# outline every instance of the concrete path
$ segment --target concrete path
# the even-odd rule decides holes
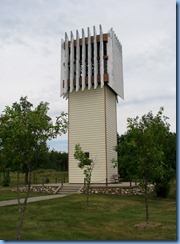
[[[72,184],[64,183],[64,185],[66,188],[65,192],[63,189],[62,193],[51,195],[40,196],[34,197],[29,197],[27,202],[29,203],[34,202],[40,201],[53,199],[58,198],[65,197],[65,196],[73,194],[78,193],[79,189],[84,185],[80,184]],[[10,200],[0,201],[0,207],[11,205],[17,205],[18,203],[17,199],[12,199],[14,200]],[[51,187],[56,186],[56,187],[61,185],[58,184],[44,184],[44,186],[49,186]],[[35,186],[43,186],[40,184],[38,185],[31,185],[32,187]],[[24,199],[20,199],[21,203],[25,202],[24,201]],[[68,192],[68,185],[70,189],[69,190]],[[61,188],[64,189],[64,188],[65,187]]]
[[[63,194],[65,192],[62,192],[62,194],[51,195],[42,196],[34,197],[29,197],[28,199],[28,203],[40,201],[53,199],[58,198],[64,197],[71,194]],[[0,207],[11,205],[17,205],[18,203],[17,199],[13,199],[15,200],[10,200],[0,201]],[[112,184],[108,184],[108,187],[120,187],[129,186],[130,184],[129,182],[121,182],[123,183]],[[64,183],[64,186],[75,186],[80,188],[84,185],[82,184],[74,184]],[[102,187],[104,185],[104,187],[107,185],[103,184],[92,184],[92,187]],[[46,184],[46,186],[53,186],[58,184]],[[21,199],[21,201],[22,203],[24,199]],[[131,184],[133,185],[135,184],[133,183]],[[77,192],[78,194],[78,189]]]
[[[43,196],[33,197],[29,197],[28,199],[28,203],[33,202],[41,201],[46,200],[58,198],[66,196],[67,195],[62,195],[56,194],[58,195],[49,195]],[[13,205],[17,205],[18,203],[17,199],[13,199],[15,200],[10,200],[0,201],[0,207],[4,206]],[[21,199],[21,203],[22,203],[24,199]]]

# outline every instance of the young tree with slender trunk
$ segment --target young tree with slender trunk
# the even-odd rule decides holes
[[[75,148],[74,158],[79,161],[78,166],[79,168],[84,170],[85,180],[85,185],[87,200],[87,207],[89,207],[89,195],[91,180],[92,172],[94,165],[94,161],[88,157],[86,155],[83,151],[80,145],[81,144],[77,144],[76,143]]]
[[[168,187],[170,181],[174,175],[174,171],[167,161],[165,155],[166,150],[165,143],[169,137],[170,132],[169,131],[170,126],[167,121],[167,117],[163,115],[164,108],[160,108],[157,114],[154,116],[151,111],[147,114],[143,115],[142,118],[137,117],[133,119],[131,118],[127,119],[128,124],[127,128],[128,128],[127,132],[122,136],[119,144],[117,145],[116,150],[119,156],[118,162],[121,169],[121,165],[125,172],[126,176],[135,181],[139,181],[141,185],[144,189],[145,197],[146,221],[147,225],[149,222],[148,193],[148,183],[155,183],[157,188],[161,182],[163,185]],[[168,192],[167,190],[166,194],[167,196]]]
[[[32,105],[27,99],[27,97],[21,97],[19,103],[15,102],[11,107],[7,106],[4,111],[0,118],[0,158],[3,164],[8,164],[12,171],[22,172],[26,172],[27,180],[27,193],[25,198],[23,204],[20,203],[19,192],[19,176],[17,182],[17,189],[18,203],[20,216],[17,236],[17,240],[21,240],[21,235],[23,223],[24,216],[27,202],[30,192],[31,185],[32,171],[37,168],[40,161],[42,157],[48,150],[47,141],[57,137],[57,135],[61,135],[67,132],[67,114],[62,112],[60,116],[56,118],[55,124],[53,124],[52,119],[47,115],[48,109],[48,103],[41,102],[34,110]]]

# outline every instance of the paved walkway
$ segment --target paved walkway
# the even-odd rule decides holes
[[[41,201],[46,200],[58,198],[66,196],[67,195],[62,195],[59,194],[55,195],[49,195],[43,196],[33,197],[29,197],[28,199],[28,203],[33,202]],[[0,207],[5,206],[11,205],[15,205],[19,203],[18,202],[17,199],[13,199],[15,200],[10,200],[0,201]],[[25,201],[23,200],[25,199],[21,199],[21,202]]]
[[[52,199],[59,198],[67,196],[68,195],[57,194],[55,195],[50,195],[34,197],[29,197],[28,199],[28,203],[40,201]],[[0,207],[11,205],[15,205],[19,203],[18,202],[17,199],[12,199],[14,200],[10,200],[0,201]],[[121,183],[113,184],[108,184],[109,187],[118,187],[129,186],[130,184],[129,182],[125,182]],[[101,186],[102,188],[103,184],[92,184],[92,186]],[[46,186],[51,186],[49,185],[53,186],[57,184],[46,184]],[[82,184],[73,184],[75,185],[79,185],[81,188]],[[70,185],[72,184],[66,183],[63,185]],[[23,200],[25,199],[21,199],[21,202],[25,201]],[[135,184],[133,183],[131,184],[133,185]],[[104,185],[105,187],[105,184]]]

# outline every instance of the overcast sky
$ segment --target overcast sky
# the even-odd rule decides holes
[[[93,25],[98,30],[101,23],[104,34],[112,27],[122,44],[123,52],[123,68],[125,101],[120,98],[117,106],[118,120],[118,133],[123,134],[126,130],[128,116],[132,118],[137,116],[141,116],[151,110],[155,115],[162,105],[165,110],[164,114],[169,117],[169,122],[171,125],[171,131],[176,132],[176,1],[170,0],[53,0],[0,0],[0,113],[4,110],[5,106],[19,100],[21,96],[27,96],[29,101],[36,106],[41,101],[48,102],[50,106],[49,114],[53,119],[63,111],[67,112],[67,101],[60,97],[60,43],[66,31],[70,37],[70,30],[75,34],[76,28],[80,32],[83,27],[87,35],[87,27],[90,27],[92,33]],[[60,151],[67,151],[67,135],[50,142],[50,147]]]

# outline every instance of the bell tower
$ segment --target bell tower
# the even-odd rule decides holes
[[[83,28],[81,38],[77,30],[75,38],[71,31],[69,40],[67,33],[65,33],[65,40],[61,40],[61,77],[60,86],[61,90],[60,95],[68,100],[68,111],[69,121],[68,138],[69,168],[69,183],[84,183],[84,178],[83,171],[77,167],[78,162],[74,158],[75,145],[79,143],[88,156],[94,160],[95,164],[92,174],[92,183],[100,183],[111,182],[111,178],[113,174],[117,174],[117,169],[112,167],[112,158],[118,158],[114,148],[117,144],[117,110],[116,105],[118,96],[124,99],[122,60],[122,46],[112,28],[109,32],[103,34],[101,24],[99,27],[99,34],[95,33],[97,28],[93,27],[93,35],[88,27],[86,36]]]

